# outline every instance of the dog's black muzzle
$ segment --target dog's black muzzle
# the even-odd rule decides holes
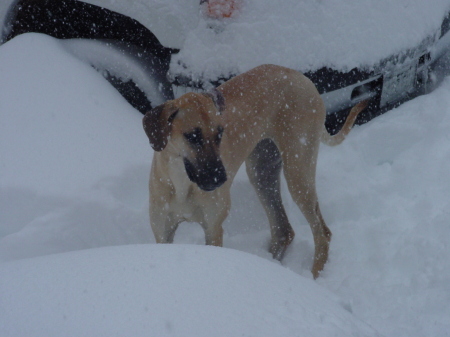
[[[227,180],[226,170],[221,160],[220,159],[212,160],[197,160],[196,166],[190,161],[184,157],[184,163],[187,175],[191,181],[197,184],[199,188],[205,191],[212,191],[224,184]]]

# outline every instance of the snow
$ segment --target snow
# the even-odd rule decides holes
[[[82,251],[26,260],[0,265],[0,271],[3,276],[0,280],[1,316],[4,323],[2,336],[166,336],[318,336],[379,336],[371,328],[357,320],[343,306],[339,299],[313,282],[271,262],[234,250],[192,245],[135,245]]]
[[[156,245],[149,225],[147,184],[152,151],[141,125],[141,117],[96,71],[69,53],[64,43],[42,35],[26,33],[0,47],[0,336],[156,335],[277,336],[377,336],[375,330],[386,336],[450,336],[450,228],[448,220],[450,179],[450,77],[431,94],[414,99],[363,126],[355,127],[342,145],[332,148],[321,146],[316,180],[323,215],[333,234],[329,261],[319,279],[313,282],[310,271],[314,249],[310,229],[283,186],[287,211],[297,235],[282,264],[272,260],[267,250],[270,233],[266,217],[243,171],[238,174],[232,189],[232,211],[225,223],[224,249],[203,246],[204,238],[200,225],[183,224],[177,232],[174,245]],[[300,48],[286,37],[277,42],[267,24],[275,16],[272,2],[247,1],[248,10],[227,22],[223,33],[214,36],[202,23],[186,35],[185,47],[203,66],[214,68],[215,62],[245,68],[265,59],[290,63],[295,53],[299,63],[323,65],[333,61],[344,67],[361,60],[370,60],[417,43],[438,28],[449,1],[433,0],[433,5],[420,1],[310,1],[277,3],[277,9],[287,17],[280,24],[281,33],[304,32]],[[247,50],[235,48],[235,41],[250,35],[230,34],[237,28],[249,34],[258,34],[275,47],[274,56],[266,55],[251,38]],[[354,30],[383,16],[390,18],[377,27],[381,33],[385,25],[399,30],[398,36],[380,36],[368,28]],[[225,48],[249,55],[242,58],[227,57]],[[339,28],[340,42],[333,40],[333,25]],[[374,35],[374,42],[363,39],[364,33]],[[291,5],[302,10],[291,16]],[[407,25],[409,30],[403,30],[395,18]],[[214,42],[211,53],[205,49]]]
[[[383,59],[417,46],[425,40],[439,33],[442,20],[450,9],[450,0],[365,0],[357,1],[305,0],[286,0],[279,2],[255,0],[238,0],[240,5],[235,15],[220,22],[212,21],[203,14],[198,0],[86,0],[86,2],[130,16],[151,30],[165,47],[181,48],[181,52],[173,57],[171,68],[174,75],[182,74],[190,76],[194,79],[203,78],[215,80],[219,77],[243,72],[263,63],[271,63],[278,64],[302,71],[313,70],[326,66],[343,71],[362,66],[370,68]],[[0,19],[2,23],[9,6],[14,0],[3,0],[0,4]]]
[[[230,18],[218,23],[204,16],[197,0],[86,0],[86,2],[112,10],[132,17],[151,30],[165,47],[181,48],[181,52],[172,59],[171,71],[174,75],[183,74],[197,78],[207,78],[215,80],[219,77],[243,72],[263,63],[273,63],[303,71],[314,70],[327,66],[340,70],[347,70],[361,66],[372,67],[382,59],[417,46],[426,39],[439,33],[442,20],[450,9],[450,0],[362,0],[358,1],[304,0],[263,1],[259,0],[238,0],[240,4],[238,12]],[[13,0],[3,0],[0,4],[0,21],[4,17],[8,7]]]
[[[370,68],[384,58],[417,46],[426,39],[440,32],[442,20],[450,8],[450,2],[446,0],[430,0],[426,1],[414,0],[365,0],[359,1],[299,0],[270,1],[245,0],[240,11],[234,17],[217,24],[200,16],[198,26],[187,35],[180,53],[173,58],[171,70],[173,74],[184,74],[195,79],[199,78],[215,80],[221,76],[241,73],[261,64],[268,63],[278,64],[302,71],[315,70],[325,66],[335,69],[347,71],[355,67],[365,67]],[[216,29],[205,29],[212,25]],[[201,54],[201,63],[197,58]]]
[[[430,95],[420,97],[357,129],[339,150],[322,148],[319,175],[326,178],[320,180],[320,193],[326,219],[333,224],[332,260],[319,283],[339,294],[351,302],[354,312],[364,313],[361,317],[389,336],[448,336],[450,332],[448,304],[450,299],[449,244],[450,227],[448,220],[450,206],[449,191],[450,146],[448,130],[450,126],[450,78],[447,78],[441,87]],[[353,291],[365,284],[365,292]],[[386,322],[397,322],[388,329]]]
[[[148,69],[143,66],[143,62],[135,52],[129,52],[114,45],[107,41],[83,39],[69,39],[60,41],[64,48],[69,52],[85,63],[92,65],[96,70],[102,74],[108,74],[108,77],[113,76],[125,83],[132,80],[146,96],[153,106],[163,104],[165,100],[159,89],[159,83],[154,80],[152,71],[155,69]],[[155,61],[149,57],[148,62]]]
[[[183,44],[189,32],[193,30],[198,25],[199,17],[199,12],[198,8],[199,0],[98,0],[87,0],[86,2],[99,6],[130,16],[145,26],[153,32],[164,46],[174,48],[180,48]]]
[[[105,81],[102,76],[96,73],[87,65],[69,56],[54,38],[31,34],[31,36],[19,36],[17,40],[2,48],[2,60],[0,67],[3,81],[0,96],[2,107],[2,121],[1,144],[14,144],[14,146],[2,147],[2,158],[8,158],[8,164],[4,160],[0,184],[25,187],[31,187],[38,192],[45,191],[58,195],[67,195],[80,188],[80,182],[90,185],[105,177],[120,173],[124,165],[113,152],[104,151],[104,147],[108,145],[113,151],[121,153],[120,159],[131,163],[137,154],[144,158],[149,157],[146,138],[142,133],[139,123],[129,123],[129,115],[133,115],[138,121],[141,115],[136,112],[110,87],[104,85]],[[28,153],[28,155],[15,156],[18,153]],[[54,96],[58,99],[47,99]],[[33,174],[29,173],[33,166]],[[71,70],[75,66],[76,72]]]

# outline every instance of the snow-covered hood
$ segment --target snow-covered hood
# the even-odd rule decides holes
[[[191,77],[216,78],[233,73],[242,73],[260,64],[273,63],[304,71],[309,70],[313,71],[325,66],[338,70],[346,71],[355,67],[370,66],[385,58],[417,46],[428,37],[438,34],[443,19],[450,8],[450,0],[431,0],[427,1],[407,0],[366,0],[354,2],[305,0],[264,1],[252,0],[244,0],[240,13],[233,18],[223,21],[220,34],[209,28],[211,22],[201,17],[198,26],[189,32],[180,53],[173,58],[171,68],[174,73],[190,73]]]

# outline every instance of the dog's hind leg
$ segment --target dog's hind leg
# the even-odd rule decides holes
[[[310,225],[314,239],[315,249],[314,260],[312,270],[313,277],[317,278],[323,269],[328,257],[329,245],[332,233],[325,223],[320,210],[315,185],[315,181],[316,165],[319,141],[313,146],[301,146],[292,143],[294,136],[283,145],[284,152],[282,156],[284,164],[284,172],[290,193],[292,197]]]
[[[263,139],[255,148],[246,161],[246,168],[250,181],[254,187],[268,217],[271,231],[271,242],[269,250],[272,254],[274,258],[281,261],[289,245],[293,240],[295,234],[290,224],[283,205],[280,190],[280,173],[282,169],[282,161],[280,153],[277,147],[273,141],[269,139]]]

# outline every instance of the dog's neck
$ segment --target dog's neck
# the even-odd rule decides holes
[[[225,100],[223,94],[216,88],[202,94],[204,95],[211,99],[214,103],[219,113],[222,113],[225,109]]]

